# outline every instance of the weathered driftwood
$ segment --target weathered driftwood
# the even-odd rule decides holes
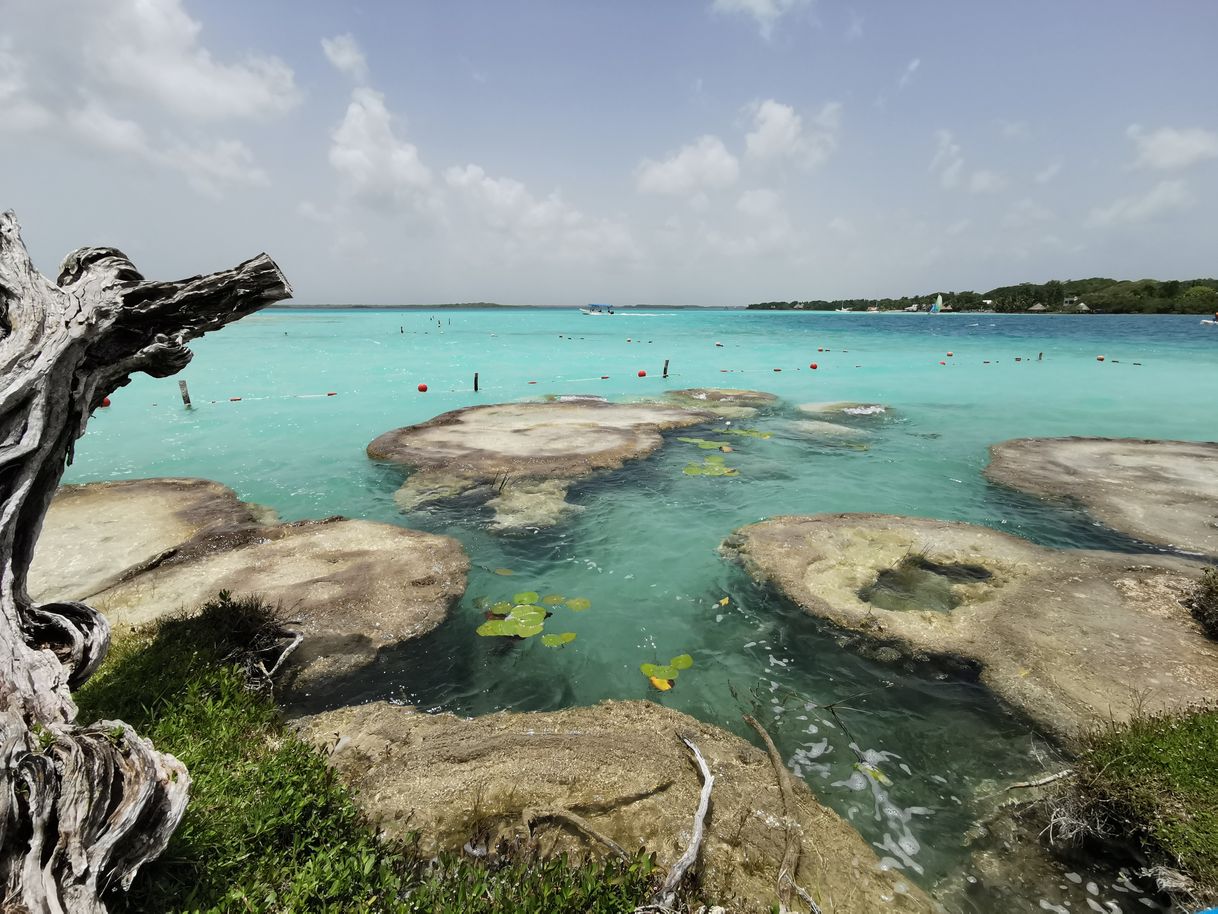
[[[686,737],[680,737],[692,754],[702,779],[702,786],[693,824],[691,839],[685,851],[670,869],[663,883],[652,899],[652,906],[664,910],[672,909],[675,905],[677,891],[688,870],[696,861],[701,848],[713,785],[715,779],[698,747]]]
[[[185,809],[190,778],[182,765],[116,720],[77,729],[70,690],[85,681],[106,655],[110,632],[104,617],[83,603],[67,602],[34,605],[27,591],[27,572],[46,510],[91,412],[137,371],[163,378],[182,369],[192,357],[186,342],[291,294],[276,264],[265,254],[224,272],[173,282],[147,282],[123,253],[113,248],[89,247],[68,255],[54,284],[33,268],[13,212],[0,213],[0,766],[0,901],[33,912],[105,912],[101,894],[116,885],[128,886],[139,867],[162,851]]]

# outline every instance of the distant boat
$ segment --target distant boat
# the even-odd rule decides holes
[[[611,316],[615,314],[612,306],[597,304],[591,304],[581,309],[579,313],[590,316]]]
[[[853,310],[848,307],[840,307],[834,310],[837,313],[849,313]]]
[[[937,314],[941,312],[943,303],[941,294],[937,296],[936,300],[930,308],[929,313],[933,314]]]

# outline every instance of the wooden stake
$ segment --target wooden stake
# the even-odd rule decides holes
[[[187,409],[191,409],[192,405],[187,383],[184,379],[180,379],[178,382],[180,392],[184,405]]]
[[[663,366],[662,375],[663,379],[668,377],[669,360],[665,359]]]
[[[479,388],[479,372],[474,372],[473,388],[474,392],[478,392]]]

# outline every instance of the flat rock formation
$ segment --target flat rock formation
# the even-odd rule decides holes
[[[294,694],[371,662],[381,648],[426,634],[440,624],[464,591],[469,560],[456,540],[384,524],[338,518],[268,525],[257,522],[264,514],[218,483],[185,479],[151,479],[118,484],[104,483],[67,487],[57,494],[39,542],[40,587],[44,593],[78,593],[105,615],[116,633],[177,613],[195,611],[223,590],[239,596],[256,594],[278,607],[305,639],[292,657],[287,683]]]
[[[671,866],[688,843],[700,787],[699,775],[678,735],[688,736],[704,754],[715,777],[707,835],[698,861],[707,900],[727,904],[731,911],[770,911],[784,848],[785,814],[775,774],[767,755],[736,736],[649,702],[627,701],[547,713],[502,713],[464,721],[449,714],[431,715],[381,702],[331,711],[298,721],[305,736],[330,751],[331,762],[356,790],[358,802],[380,827],[396,837],[418,830],[423,852],[460,849],[467,843],[493,851],[498,839],[520,833],[523,811],[561,808],[580,817],[630,851],[643,846]],[[803,850],[796,880],[815,897],[824,913],[931,912],[930,900],[900,872],[881,870],[875,853],[852,826],[818,803],[798,779],[793,779]],[[541,820],[532,825],[544,852],[604,850],[558,822]]]
[[[251,525],[259,522],[255,507],[241,502],[231,489],[209,480],[186,478],[155,478],[126,481],[62,486],[56,492],[39,537],[29,575],[29,590],[36,601],[83,600],[110,586],[131,569],[143,565],[201,533]]]
[[[968,676],[975,675],[1014,708],[1066,742],[1108,719],[1126,720],[1137,709],[1179,708],[1218,697],[1218,644],[1208,639],[1180,601],[1192,590],[1202,566],[1177,558],[1047,549],[985,527],[927,519],[867,514],[776,517],[741,529],[724,543],[723,553],[739,560],[756,578],[770,583],[809,613],[857,635],[862,650],[880,659],[937,660]]]
[[[649,455],[663,444],[662,431],[702,424],[717,418],[712,412],[656,403],[615,404],[588,398],[561,400],[470,407],[443,414],[423,423],[386,432],[371,442],[366,450],[370,458],[390,461],[414,470],[395,497],[404,510],[469,493],[489,498],[497,527],[512,528],[553,524],[574,508],[565,499],[572,481],[599,471],[619,468],[628,461]]]
[[[863,416],[879,416],[888,413],[888,407],[882,404],[851,401],[830,401],[801,404],[797,407],[799,411],[815,416],[822,417],[836,415]]]
[[[1212,557],[1218,556],[1218,443],[1070,437],[1017,439],[992,446],[991,461],[984,474],[992,481],[1043,497],[1066,498],[1076,502],[1105,525],[1142,540]]]
[[[751,418],[757,414],[759,410],[772,406],[778,401],[778,397],[770,393],[752,390],[729,388],[692,388],[666,392],[666,398],[682,407],[710,411],[722,418],[732,419]]]

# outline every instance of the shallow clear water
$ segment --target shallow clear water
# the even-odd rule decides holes
[[[466,714],[566,707],[611,698],[650,698],[750,737],[739,716],[756,712],[796,771],[890,859],[926,885],[963,866],[962,836],[1000,780],[1042,770],[1045,742],[975,685],[864,659],[839,644],[835,634],[754,583],[716,552],[722,540],[739,526],[777,514],[867,510],[983,523],[1054,547],[1146,549],[1061,506],[1050,506],[987,484],[981,475],[990,443],[1027,435],[1105,435],[1199,439],[1217,437],[1218,338],[1194,318],[1101,316],[874,315],[661,311],[588,319],[574,310],[280,311],[258,314],[195,344],[196,358],[186,372],[196,409],[182,409],[175,379],[137,378],[94,417],[67,481],[178,474],[214,478],[290,520],[341,514],[448,533],[463,541],[474,565],[463,604],[435,634],[385,656],[375,669],[320,700],[386,697]],[[771,431],[772,439],[737,438],[727,459],[739,476],[710,478],[681,473],[707,453],[672,440],[657,456],[576,486],[571,497],[584,510],[555,529],[507,535],[489,532],[485,508],[459,503],[403,515],[392,501],[402,471],[367,460],[363,448],[379,433],[467,405],[561,393],[593,393],[623,400],[693,386],[749,387],[779,394],[781,407],[735,426]],[[522,589],[589,599],[593,607],[579,614],[558,606],[546,630],[577,632],[578,639],[561,650],[474,636],[483,614],[474,602],[505,600]],[[887,413],[848,419],[861,435],[841,440],[812,439],[799,430],[794,404],[832,399],[884,403]],[[638,667],[685,652],[696,661],[666,694],[651,689]],[[891,786],[863,773],[863,761],[879,769]],[[483,391],[471,392],[475,370]]]

